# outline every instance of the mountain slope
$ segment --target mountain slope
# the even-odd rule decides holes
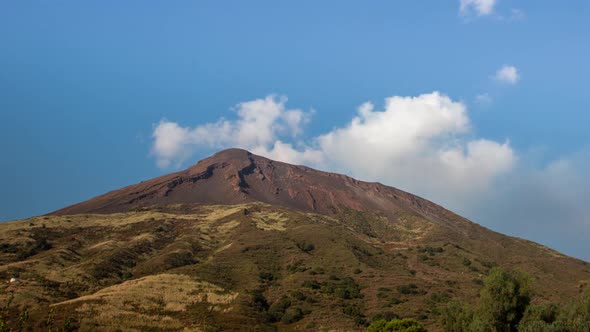
[[[362,211],[380,212],[394,219],[398,212],[410,212],[419,214],[436,223],[442,223],[451,227],[456,225],[450,221],[458,216],[429,201],[395,188],[376,183],[363,182],[344,175],[319,171],[303,166],[297,166],[271,160],[240,149],[227,149],[203,160],[183,171],[163,176],[113,191],[95,198],[54,212],[55,215],[90,213],[104,213],[123,212],[143,207],[171,204],[238,204],[250,202],[259,202],[328,215],[335,215],[347,209]]]
[[[438,317],[439,307],[453,297],[475,302],[483,279],[492,266],[523,269],[535,278],[535,301],[561,302],[575,295],[590,277],[590,265],[529,241],[502,235],[475,224],[426,200],[381,184],[361,182],[348,177],[272,161],[241,150],[231,149],[217,154],[186,170],[130,186],[44,216],[0,224],[0,279],[20,278],[17,282],[0,284],[0,304],[15,295],[7,317],[15,325],[19,314],[28,307],[31,327],[46,330],[51,313],[56,324],[63,324],[69,316],[82,330],[94,331],[135,330],[197,331],[208,330],[362,330],[364,322],[379,314],[392,314],[420,319],[433,331],[439,330]]]

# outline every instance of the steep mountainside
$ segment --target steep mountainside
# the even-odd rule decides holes
[[[183,171],[167,175],[126,187],[78,204],[56,211],[55,214],[103,213],[124,212],[134,208],[178,203],[229,204],[239,204],[249,202],[259,202],[328,215],[334,215],[346,209],[361,211],[381,212],[393,218],[398,211],[417,213],[434,222],[449,224],[448,220],[455,217],[450,212],[431,202],[400,190],[377,183],[370,183],[359,181],[344,175],[319,171],[303,166],[297,166],[271,160],[240,149],[229,149],[220,152]]]
[[[273,161],[236,149],[222,151],[186,170],[127,187],[40,217],[0,224],[0,277],[8,282],[0,284],[0,306],[10,305],[2,313],[9,325],[17,328],[20,321],[33,330],[72,326],[88,331],[134,330],[138,331],[327,330],[358,331],[375,315],[392,314],[420,319],[431,331],[439,331],[439,307],[455,297],[474,303],[484,277],[493,266],[522,269],[535,278],[535,301],[563,301],[576,295],[590,276],[590,265],[534,243],[496,233],[456,215],[429,201],[381,184],[361,182],[348,177]]]

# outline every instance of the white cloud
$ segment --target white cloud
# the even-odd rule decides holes
[[[494,177],[509,170],[517,160],[508,142],[500,143],[483,139],[468,139],[471,130],[466,108],[462,103],[453,101],[448,97],[437,92],[413,97],[387,97],[384,110],[380,111],[375,110],[372,104],[367,103],[360,107],[357,115],[346,127],[338,128],[316,138],[316,148],[322,152],[327,168],[345,172],[364,179],[377,180],[397,186],[433,198],[442,198],[450,193],[454,195],[465,195],[485,189]]]
[[[302,131],[302,127],[309,119],[309,113],[296,109],[285,109],[286,98],[277,98],[271,95],[265,98],[241,103],[235,106],[238,119],[233,121],[222,119],[214,123],[206,123],[193,128],[187,127],[181,127],[178,123],[163,120],[155,127],[153,133],[154,143],[152,147],[152,154],[156,156],[159,167],[164,168],[172,165],[178,167],[198,149],[209,148],[219,149],[234,146],[240,146],[250,150],[275,144],[279,136],[297,137]]]
[[[357,115],[347,125],[310,139],[307,143],[299,142],[295,146],[280,139],[285,138],[292,139],[302,134],[302,124],[308,120],[308,114],[299,110],[287,110],[285,106],[286,99],[267,98],[238,104],[238,119],[234,121],[224,120],[191,128],[184,127],[168,121],[163,121],[155,128],[153,152],[156,156],[161,167],[180,164],[197,149],[210,148],[242,147],[272,159],[346,173],[363,179],[382,181],[433,198],[445,197],[449,194],[465,195],[485,189],[493,178],[509,170],[515,162],[516,158],[509,144],[483,139],[469,139],[471,128],[465,105],[437,92],[413,97],[403,97],[395,96],[387,98],[384,110],[378,111],[371,102],[360,105]]]
[[[516,67],[508,65],[504,65],[497,71],[494,77],[497,81],[504,83],[512,84],[516,84],[519,80],[520,79],[520,75],[518,70]]]
[[[492,14],[495,6],[497,2],[496,0],[460,0],[460,14],[464,16],[474,14],[478,16],[483,16]]]
[[[154,143],[152,149],[153,153],[157,156],[157,163],[159,167],[164,168],[169,167],[173,161],[182,162],[191,154],[191,149],[187,147],[187,144],[190,140],[190,131],[186,128],[180,127],[177,123],[169,122],[162,120],[154,129],[152,136],[154,137]]]

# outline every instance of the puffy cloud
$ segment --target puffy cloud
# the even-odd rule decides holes
[[[163,121],[155,127],[153,151],[161,167],[181,164],[198,148],[211,148],[242,147],[272,159],[346,173],[367,180],[379,180],[433,198],[447,197],[450,192],[457,195],[467,195],[485,189],[493,178],[509,170],[517,160],[508,142],[501,143],[484,139],[469,139],[471,126],[465,105],[437,92],[412,97],[394,96],[386,99],[384,110],[376,110],[374,104],[367,102],[359,107],[356,115],[347,125],[294,145],[281,139],[295,139],[302,134],[302,125],[308,121],[309,114],[299,110],[288,110],[285,106],[286,99],[267,98],[241,103],[236,106],[238,119],[234,121],[224,120],[191,128],[183,127],[173,122]]]
[[[516,67],[508,65],[504,65],[497,71],[494,77],[497,81],[504,83],[512,84],[516,84],[519,80],[520,79],[520,75],[518,70]]]
[[[153,135],[154,143],[152,149],[153,153],[157,156],[157,163],[159,167],[164,168],[169,167],[173,161],[181,162],[191,155],[191,150],[187,145],[190,141],[190,130],[181,127],[176,123],[165,121],[167,120],[162,120],[154,129]]]
[[[155,127],[153,133],[154,143],[152,147],[152,154],[156,156],[158,167],[165,168],[171,166],[179,166],[184,162],[198,149],[207,148],[219,149],[232,146],[238,146],[253,150],[274,144],[279,136],[285,135],[291,137],[301,134],[303,125],[309,120],[309,113],[296,109],[285,109],[287,99],[283,97],[268,96],[267,98],[240,103],[235,106],[238,119],[233,121],[222,119],[214,123],[206,123],[193,128],[181,126],[174,122],[163,120]]]
[[[474,14],[478,16],[483,16],[492,14],[497,1],[495,0],[460,0],[460,13],[465,16],[467,15]]]
[[[434,199],[443,198],[450,193],[457,195],[466,195],[485,189],[494,177],[509,170],[517,160],[509,144],[482,139],[471,140],[467,138],[471,131],[470,124],[465,105],[437,92],[413,97],[387,97],[384,110],[378,112],[371,103],[366,103],[359,108],[357,116],[345,127],[339,128],[320,136],[316,140],[315,149],[321,151],[324,156],[325,167],[354,175],[363,179],[377,180],[403,188]]]

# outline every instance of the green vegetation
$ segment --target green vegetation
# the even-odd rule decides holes
[[[307,280],[303,282],[302,287],[308,288],[314,290],[320,290],[320,292],[332,295],[336,297],[344,300],[353,299],[358,299],[363,297],[360,285],[355,282],[353,278],[349,277],[341,278],[331,275],[327,281],[323,282],[319,282],[315,280]]]
[[[306,253],[309,253],[315,249],[315,245],[311,243],[308,243],[304,241],[300,242],[299,242],[296,244],[299,249]]]
[[[422,247],[418,248],[418,252],[422,253],[426,253],[430,256],[434,256],[438,253],[440,253],[444,252],[444,249],[442,247],[438,247],[424,246],[426,247]]]
[[[343,307],[342,312],[346,315],[352,317],[357,325],[365,325],[367,322],[365,316],[359,306],[354,304],[348,304]]]
[[[407,318],[401,319],[395,318],[389,321],[383,319],[372,322],[368,328],[367,327],[367,332],[426,332],[426,329],[417,321],[413,319]]]
[[[541,306],[532,306],[527,309],[519,327],[518,331],[531,332],[575,331],[574,332],[590,331],[590,287],[586,287],[584,291],[579,297],[568,304],[561,307],[552,304]]]
[[[443,315],[443,325],[446,331],[468,331],[481,329],[484,331],[517,331],[518,324],[523,317],[531,298],[531,290],[530,292],[531,279],[526,275],[520,272],[512,271],[508,271],[498,268],[493,268],[484,283],[484,286],[480,292],[480,300],[476,309],[474,310],[463,304],[455,303],[450,303]]]
[[[413,295],[422,294],[422,291],[420,291],[417,285],[412,283],[412,284],[405,285],[401,285],[397,287],[397,289],[400,294],[409,295]]]
[[[531,305],[532,290],[531,292],[532,279],[524,273],[519,271],[508,271],[495,267],[490,272],[480,292],[479,302],[475,308],[459,301],[452,301],[444,308],[441,320],[444,330],[448,332],[478,331],[503,332],[577,332],[590,331],[590,288],[587,287],[580,297],[569,304],[561,308],[554,304],[536,305]]]

